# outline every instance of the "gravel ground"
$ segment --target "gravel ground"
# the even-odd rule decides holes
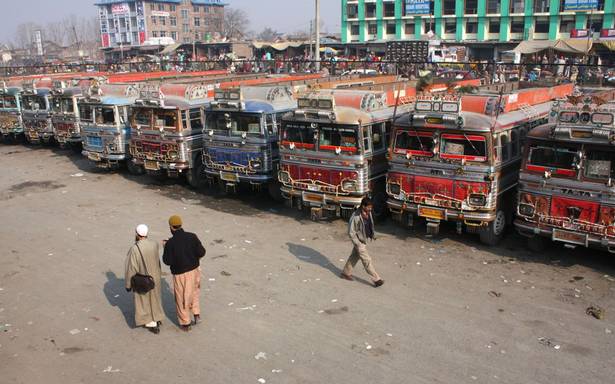
[[[78,155],[58,149],[0,145],[0,241],[3,245],[0,273],[0,383],[140,383],[145,382],[278,383],[613,383],[615,347],[615,263],[608,253],[583,249],[569,250],[556,244],[540,255],[529,253],[522,238],[511,232],[499,247],[483,247],[473,235],[456,236],[453,226],[445,227],[437,240],[424,237],[424,226],[410,231],[390,222],[377,226],[378,240],[369,247],[376,267],[387,283],[381,288],[372,288],[362,267],[356,270],[357,281],[349,282],[336,277],[351,249],[344,221],[314,222],[260,194],[247,193],[226,197],[210,191],[192,191],[183,182],[130,176],[125,172],[98,171]],[[132,297],[124,291],[123,264],[137,223],[149,224],[151,239],[162,240],[169,236],[166,220],[172,214],[182,215],[186,230],[197,233],[208,250],[202,263],[203,283],[202,290],[203,322],[187,334],[177,329],[170,273],[164,266],[163,300],[166,316],[160,336],[134,327]],[[594,304],[607,310],[603,321],[586,315],[586,308]]]

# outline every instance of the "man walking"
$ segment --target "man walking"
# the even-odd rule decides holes
[[[172,238],[167,241],[164,247],[163,262],[170,267],[173,277],[174,292],[178,319],[181,330],[188,332],[191,328],[191,313],[194,317],[194,325],[200,321],[200,305],[199,301],[200,285],[200,259],[205,255],[206,251],[198,238],[195,234],[184,231],[182,227],[182,219],[178,216],[172,216],[169,220],[170,230],[172,234]]]
[[[127,291],[133,290],[132,283],[132,279],[136,274],[147,275],[151,276],[154,281],[154,288],[146,293],[140,293],[134,292],[135,314],[135,322],[137,326],[143,326],[154,334],[158,334],[160,330],[159,326],[163,317],[163,311],[161,301],[161,268],[159,256],[159,248],[158,243],[148,239],[148,227],[144,224],[136,226],[135,243],[128,252],[126,261],[125,276],[125,287]]]
[[[350,281],[354,280],[352,276],[352,270],[360,258],[366,271],[372,279],[375,287],[379,287],[384,284],[384,280],[382,280],[374,268],[371,258],[367,251],[367,240],[374,240],[374,222],[372,217],[373,201],[366,196],[361,202],[360,208],[355,211],[350,219],[348,233],[353,245],[353,249],[351,254],[345,265],[340,277]]]

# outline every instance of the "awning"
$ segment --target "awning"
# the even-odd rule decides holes
[[[289,48],[289,47],[296,48],[309,44],[309,42],[283,42],[279,43],[259,42],[253,42],[252,45],[257,49],[267,48],[271,48],[278,51],[283,51]]]
[[[615,51],[615,40],[609,40],[603,39],[598,41],[600,44],[604,45],[607,49],[611,51]]]
[[[544,50],[551,49],[555,51],[568,53],[581,54],[585,54],[591,49],[593,44],[592,40],[582,39],[560,39],[552,41],[545,40],[535,41],[524,41],[518,44],[512,51],[513,52],[523,54],[530,54],[540,52]]]
[[[160,53],[162,55],[167,55],[172,53],[176,51],[182,44],[179,44],[175,43],[177,44],[172,44],[165,47]]]

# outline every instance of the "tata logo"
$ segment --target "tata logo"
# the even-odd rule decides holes
[[[590,192],[578,190],[564,188],[560,190],[563,194],[576,196],[589,197],[593,197],[592,193]]]

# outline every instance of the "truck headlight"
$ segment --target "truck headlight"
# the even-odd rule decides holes
[[[177,151],[171,151],[167,152],[169,159],[173,160],[177,160],[179,158],[178,153]]]
[[[260,170],[262,168],[262,164],[261,160],[251,160],[250,163],[250,167],[254,169]]]
[[[475,206],[484,206],[486,203],[486,196],[482,194],[470,194],[468,198],[468,201],[470,205]]]
[[[520,216],[528,217],[530,218],[534,216],[535,212],[535,207],[532,205],[524,203],[520,203],[518,206],[518,212]]]
[[[281,183],[285,184],[290,183],[291,177],[290,179],[290,174],[286,171],[279,171],[278,174],[278,178]]]
[[[349,192],[355,192],[357,189],[357,184],[355,180],[346,180],[342,182],[342,190]]]
[[[401,191],[401,185],[397,183],[389,183],[388,185],[390,194],[395,195],[399,195]]]

